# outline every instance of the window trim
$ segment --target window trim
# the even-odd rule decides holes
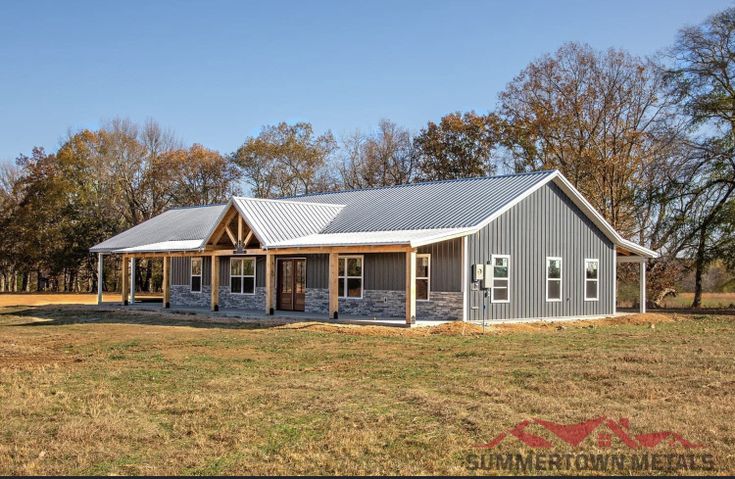
[[[559,257],[547,256],[545,264],[545,288],[546,292],[545,296],[546,302],[562,302],[563,294],[563,258]],[[549,278],[549,262],[552,260],[558,260],[560,264],[560,278]],[[559,298],[549,298],[549,280],[559,281]]]
[[[600,290],[599,286],[600,274],[600,263],[599,258],[585,258],[584,263],[584,269],[583,273],[584,283],[584,301],[588,301],[592,302],[599,301],[600,297]],[[587,268],[588,264],[593,262],[597,263],[597,279],[588,279],[586,275],[587,275]],[[596,283],[596,298],[589,298],[587,295],[587,281],[592,281]]]
[[[230,280],[230,294],[253,296],[257,293],[257,256],[239,256],[237,257],[231,257],[229,266]],[[233,276],[236,277],[241,278],[241,292],[236,292],[232,291],[232,261],[243,261],[243,269],[242,267],[243,274]],[[244,260],[253,260],[253,275],[244,275]],[[244,279],[253,277],[253,293],[244,292]]]
[[[511,293],[510,281],[511,279],[511,255],[503,254],[492,254],[491,257],[491,262],[490,266],[491,270],[491,295],[491,303],[496,304],[506,304],[510,303]],[[496,258],[503,258],[507,259],[508,265],[507,264],[508,273],[506,278],[498,278],[507,280],[507,300],[496,300],[494,296],[495,286],[494,280],[496,279],[494,275],[494,264]]]
[[[203,290],[203,283],[204,261],[204,257],[192,257],[190,263],[190,273],[189,277],[190,281],[190,292],[202,294]],[[194,260],[200,260],[200,274],[197,275],[193,274],[193,268]],[[193,277],[200,277],[200,289],[197,291],[193,289]]]
[[[416,298],[416,302],[426,302],[431,301],[431,254],[429,253],[416,254],[416,260],[418,261],[419,258],[426,257],[429,259],[428,268],[428,276],[424,277],[424,276],[419,277],[417,273],[415,280],[417,281],[420,279],[427,279],[427,299],[422,299]],[[414,289],[416,286],[414,283]]]
[[[345,296],[338,296],[338,299],[361,300],[364,298],[364,292],[365,288],[364,281],[364,270],[365,266],[364,255],[338,255],[338,261],[344,260],[344,276],[339,276],[339,264],[338,267],[338,281],[344,281],[343,285],[343,289]],[[360,276],[349,276],[347,272],[347,260],[351,258],[354,259],[360,259],[361,263]],[[357,279],[358,277],[361,281],[361,288],[359,297],[348,296],[348,279]]]

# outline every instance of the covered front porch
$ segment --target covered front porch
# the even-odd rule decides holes
[[[278,319],[289,318],[307,320],[322,320],[381,323],[387,325],[414,325],[423,323],[417,322],[416,303],[416,271],[417,249],[398,245],[392,246],[376,246],[267,250],[259,248],[244,249],[240,251],[229,249],[220,249],[197,252],[160,252],[116,253],[121,255],[120,283],[121,287],[120,299],[115,305],[148,310],[154,308],[185,313],[214,313],[224,316],[259,319],[267,318]],[[389,317],[379,313],[367,315],[354,314],[361,312],[348,308],[341,312],[340,302],[351,301],[344,297],[344,284],[340,288],[340,283],[345,279],[339,265],[341,257],[373,253],[389,253],[402,257],[405,262],[405,291],[395,291],[391,304],[400,301],[394,310],[402,315],[405,302],[405,314],[399,319],[393,313]],[[307,289],[305,281],[292,288],[312,297],[317,293],[324,302],[324,308],[318,312],[309,309],[298,311],[299,300],[293,302],[294,308],[283,310],[283,287],[279,279],[284,261],[292,261],[309,255],[316,255],[325,259],[324,263],[328,280],[325,289]],[[263,269],[262,278],[258,277],[258,300],[248,306],[230,301],[235,295],[229,293],[230,283],[220,269],[227,268],[228,260],[258,257],[258,270]],[[207,267],[202,269],[201,274],[207,277],[209,281],[202,281],[201,291],[196,294],[196,304],[184,304],[176,299],[176,291],[185,290],[188,295],[190,286],[177,286],[172,277],[172,262],[207,257]],[[159,259],[162,265],[162,293],[159,301],[148,297],[143,301],[136,297],[136,269],[142,259]],[[112,305],[102,300],[104,267],[105,258],[111,255],[99,253],[98,258],[98,305]],[[355,299],[352,304],[358,304],[363,300]],[[302,293],[300,309],[304,308]],[[438,324],[435,320],[426,324]],[[252,307],[255,303],[261,307]]]
[[[410,324],[406,323],[404,319],[375,316],[365,316],[345,314],[336,319],[328,318],[323,315],[299,311],[285,311],[275,310],[272,315],[260,310],[250,309],[222,309],[218,311],[212,311],[210,307],[192,306],[172,306],[166,307],[160,302],[147,297],[145,301],[130,302],[125,305],[119,301],[99,301],[96,308],[109,311],[118,311],[123,309],[127,311],[162,312],[191,316],[212,320],[232,320],[256,323],[262,321],[289,323],[294,322],[322,322],[338,324],[370,325],[396,327],[423,327],[434,326],[453,321],[433,320],[417,320]]]

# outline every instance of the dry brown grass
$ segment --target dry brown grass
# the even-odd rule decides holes
[[[455,323],[435,328],[406,329],[303,323],[267,327],[195,321],[182,316],[94,311],[71,308],[0,308],[0,474],[468,474],[466,454],[522,420],[537,417],[564,423],[577,422],[598,416],[628,417],[635,433],[672,430],[704,446],[714,457],[717,473],[735,473],[735,403],[731,400],[735,387],[735,321],[732,317],[647,315],[597,321],[542,325],[506,325],[483,335],[475,327]],[[559,451],[601,452],[593,442],[578,447],[558,446]],[[518,451],[520,443],[506,440],[502,450]]]
[[[25,293],[21,294],[3,293],[0,296],[0,307],[7,306],[33,306],[56,305],[92,305],[97,304],[97,294],[60,293],[51,293],[47,294],[39,293]],[[120,293],[103,294],[103,301],[118,301],[120,298]],[[135,297],[142,298],[158,298],[162,296],[151,294],[142,294],[138,293]]]
[[[706,308],[733,308],[735,305],[735,292],[731,292],[727,293],[703,293],[702,298],[702,306]],[[680,293],[675,297],[667,297],[664,301],[664,307],[669,308],[688,308],[691,306],[693,299],[693,293],[683,292],[685,293]]]

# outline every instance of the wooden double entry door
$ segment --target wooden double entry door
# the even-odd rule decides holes
[[[306,272],[306,259],[302,258],[279,258],[277,261],[277,307],[279,310],[294,311],[305,311]]]

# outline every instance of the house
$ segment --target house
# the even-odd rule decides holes
[[[405,319],[406,323],[422,320],[502,320],[528,318],[592,317],[616,313],[616,265],[621,262],[640,262],[642,310],[645,310],[645,261],[657,254],[620,236],[558,170],[431,182],[372,189],[314,194],[282,199],[261,199],[234,197],[224,205],[172,209],[90,248],[99,255],[100,276],[104,254],[123,255],[123,304],[134,298],[133,276],[127,277],[137,258],[162,258],[164,267],[164,306],[197,306],[220,310],[248,310],[270,315],[283,311],[300,311],[325,318],[368,317]]]

